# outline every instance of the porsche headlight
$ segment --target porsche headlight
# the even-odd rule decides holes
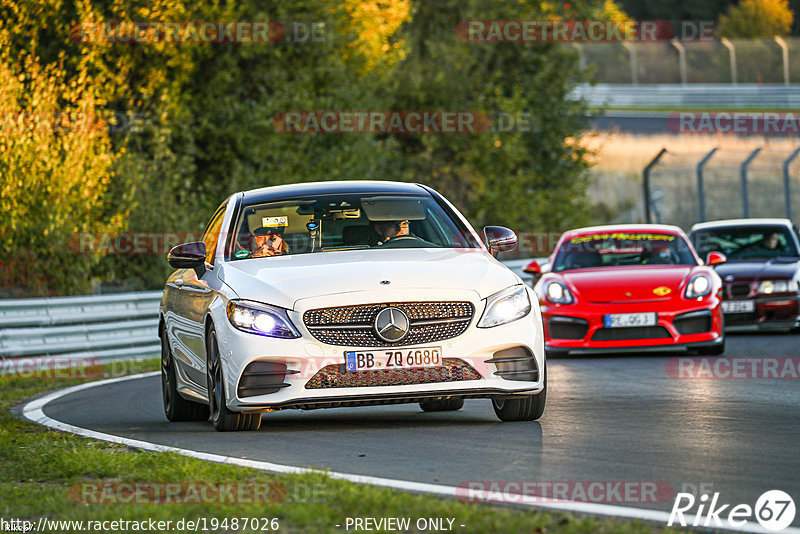
[[[524,285],[516,285],[496,293],[488,298],[485,310],[480,320],[477,325],[480,328],[487,328],[505,324],[526,316],[531,311],[531,303]]]
[[[685,293],[686,298],[701,298],[710,294],[712,287],[711,280],[707,275],[701,274],[693,277],[690,281],[686,288]]]
[[[767,295],[775,293],[784,293],[790,291],[790,281],[786,280],[764,280],[759,284],[758,293]]]
[[[230,322],[237,329],[250,333],[271,337],[291,339],[300,337],[299,333],[291,322],[284,309],[253,302],[243,301],[230,301],[227,307],[227,315]]]
[[[571,304],[574,300],[574,299],[569,289],[563,283],[556,281],[551,281],[546,286],[545,293],[547,300],[553,303],[562,304]]]

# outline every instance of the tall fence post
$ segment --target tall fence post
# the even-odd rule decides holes
[[[704,189],[703,170],[705,165],[712,157],[719,148],[715,146],[711,151],[706,154],[698,164],[696,169],[697,177],[698,200],[699,218],[699,222],[704,222],[706,219],[705,200]]]
[[[635,47],[629,42],[623,42],[622,45],[629,53],[631,73],[631,83],[634,85],[638,85],[639,82],[638,77],[638,61]]]
[[[785,204],[786,218],[790,220],[792,216],[791,193],[791,189],[789,167],[794,160],[800,153],[800,146],[783,162],[783,176],[784,184]]]
[[[662,148],[660,152],[650,161],[643,171],[643,196],[645,220],[646,224],[651,222],[650,190],[649,186],[651,169],[656,165],[663,155],[667,152],[667,148]]]
[[[747,169],[750,164],[762,150],[762,147],[758,147],[752,152],[741,165],[740,169],[743,206],[743,218],[749,218],[749,199],[748,188]]]
[[[686,85],[688,80],[687,69],[686,55],[684,46],[676,39],[672,39],[670,42],[673,47],[677,49],[679,58],[679,69],[681,81],[681,84]]]
[[[735,47],[731,41],[724,37],[720,41],[729,51],[730,66],[731,74],[731,84],[737,84],[737,67]]]
[[[774,40],[780,47],[782,51],[783,70],[784,84],[789,86],[790,82],[790,76],[789,53],[788,46],[785,40],[778,36],[774,36]]]
[[[577,51],[579,60],[579,68],[581,71],[585,71],[587,66],[586,59],[583,47],[580,43],[574,42],[573,41],[572,46]]]

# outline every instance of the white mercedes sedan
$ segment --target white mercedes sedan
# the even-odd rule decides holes
[[[490,398],[496,415],[503,421],[535,420],[542,416],[547,396],[542,320],[537,299],[519,277],[495,259],[497,253],[515,248],[516,234],[502,227],[484,227],[482,239],[453,205],[428,186],[398,182],[352,181],[311,183],[263,188],[231,195],[213,214],[201,241],[174,246],[167,258],[174,271],[167,281],[160,307],[159,333],[162,343],[162,391],[166,417],[171,421],[210,420],[217,430],[258,430],[264,412],[288,409],[314,409],[418,402],[424,412],[459,410],[467,398]]]

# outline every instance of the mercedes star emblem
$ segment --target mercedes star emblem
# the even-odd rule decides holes
[[[392,343],[402,340],[408,333],[410,324],[407,315],[400,309],[393,307],[387,307],[379,312],[375,319],[374,326],[376,334],[381,340]]]

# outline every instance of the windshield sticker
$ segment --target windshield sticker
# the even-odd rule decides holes
[[[240,250],[234,253],[234,257],[238,259],[246,258],[250,256],[251,252],[247,250]]]
[[[262,227],[283,227],[288,226],[288,216],[278,216],[276,217],[262,217]]]

